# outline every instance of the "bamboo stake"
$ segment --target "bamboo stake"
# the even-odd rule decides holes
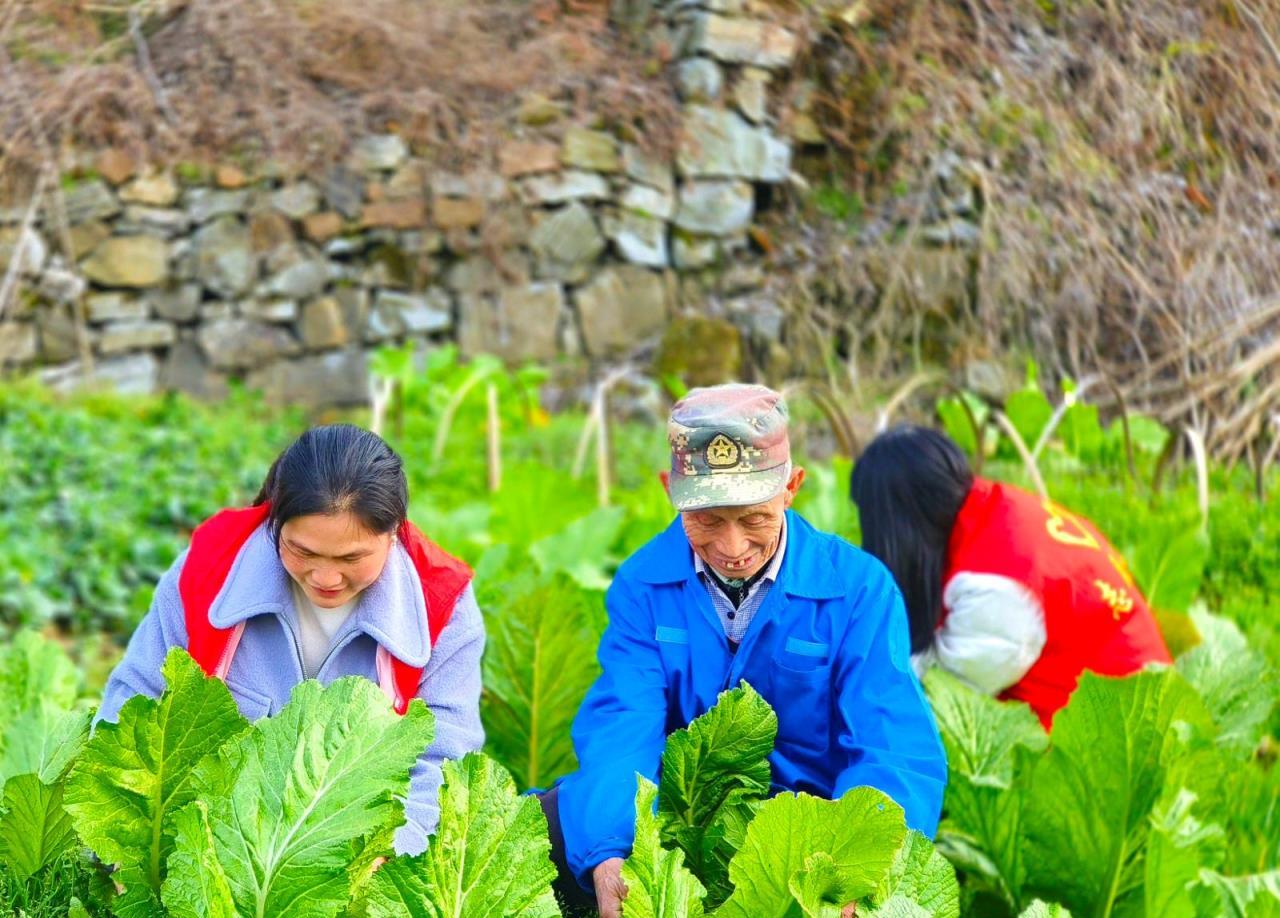
[[[993,411],[993,417],[1002,431],[1008,435],[1022,459],[1037,491],[1043,499],[1049,499],[1049,493],[1034,458],[1016,428],[1004,413],[998,409]]]
[[[498,406],[498,393],[497,386],[491,382],[487,386],[487,436],[488,486],[490,493],[495,493],[500,489],[502,475],[500,441],[501,434]]]

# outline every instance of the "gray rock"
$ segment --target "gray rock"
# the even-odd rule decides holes
[[[366,248],[366,240],[364,236],[355,235],[339,237],[329,241],[324,247],[325,255],[332,258],[345,258],[360,254]]]
[[[269,278],[262,284],[262,292],[265,296],[300,300],[309,298],[322,292],[330,279],[330,267],[328,263],[320,260],[302,260],[288,267]]]
[[[168,247],[165,240],[154,236],[138,235],[109,238],[103,241],[81,265],[84,275],[91,281],[105,287],[141,288],[157,286],[164,283],[168,276]]]
[[[263,365],[281,356],[295,354],[299,350],[297,342],[290,333],[282,327],[242,318],[232,318],[202,325],[197,334],[199,345],[213,367],[220,369],[244,370]]]
[[[350,336],[342,307],[334,297],[324,297],[307,304],[304,309],[299,327],[299,331],[304,347],[311,350],[320,350],[344,346],[348,343]]]
[[[720,260],[721,252],[719,241],[711,237],[691,236],[681,232],[673,233],[672,246],[672,258],[674,266],[681,269],[699,268],[715,264]]]
[[[354,334],[359,331],[365,329],[370,311],[370,296],[367,290],[356,287],[341,287],[333,292],[332,296],[338,303],[342,311],[344,323]]]
[[[205,300],[200,303],[200,319],[204,322],[214,322],[229,319],[236,315],[235,304],[227,300],[219,299],[215,300]]]
[[[733,88],[733,100],[739,111],[749,120],[758,124],[764,121],[767,116],[768,85],[769,74],[760,68],[744,68]]]
[[[145,300],[134,296],[118,292],[92,294],[86,298],[86,318],[92,322],[101,322],[146,319],[149,314],[148,306]]]
[[[84,294],[88,285],[82,276],[59,267],[48,269],[41,275],[37,289],[39,296],[47,303],[60,304],[71,304],[77,302]]]
[[[355,144],[351,153],[350,162],[352,168],[359,172],[384,171],[394,170],[408,157],[408,145],[398,136],[390,133],[382,135],[369,135],[362,138]]]
[[[365,193],[365,181],[361,175],[344,166],[339,165],[332,168],[327,172],[323,180],[321,189],[328,205],[348,220],[353,220],[360,216]]]
[[[180,340],[171,347],[159,371],[159,385],[166,391],[178,391],[206,401],[221,400],[229,394],[229,387],[225,376],[216,372],[210,367],[203,354],[194,342]]]
[[[735,324],[748,335],[763,341],[780,341],[786,317],[785,311],[773,299],[763,296],[752,296],[731,301],[728,306],[728,310]]]
[[[488,256],[476,255],[465,258],[455,263],[446,274],[446,285],[451,289],[464,294],[474,294],[497,291],[507,285],[527,282],[530,273],[527,258],[519,253],[505,252],[501,254],[502,269]]]
[[[605,233],[613,242],[620,256],[628,262],[653,267],[666,267],[669,262],[667,238],[667,225],[664,221],[629,211],[623,211],[605,221]]]
[[[411,294],[387,290],[379,291],[375,298],[373,312],[378,318],[382,326],[392,329],[392,336],[433,334],[448,331],[452,326],[452,308],[447,294],[439,288],[432,288],[420,294]]]
[[[186,233],[191,226],[191,219],[186,211],[178,209],[149,207],[136,205],[126,207],[122,216],[116,225],[116,231],[122,234],[143,233],[153,233],[165,238],[170,238]]]
[[[224,217],[198,231],[194,238],[195,265],[196,277],[206,289],[218,296],[229,298],[237,297],[251,290],[257,276],[257,258],[253,250],[251,236],[247,228],[236,218]]]
[[[587,208],[579,203],[575,203],[543,219],[531,232],[529,243],[538,258],[538,272],[542,277],[578,283],[585,278],[590,266],[606,248],[606,242]]]
[[[478,170],[463,175],[445,172],[436,172],[432,174],[430,185],[433,195],[438,198],[475,198],[489,202],[497,202],[505,199],[509,192],[509,186],[503,177],[493,172],[485,170]]]
[[[746,182],[716,180],[687,182],[680,189],[679,204],[674,220],[677,227],[690,233],[705,235],[726,235],[743,230],[750,224],[754,209],[754,194],[751,185]]]
[[[737,177],[766,182],[780,182],[786,179],[790,171],[791,149],[789,143],[777,137],[765,128],[753,126],[735,112],[690,105],[686,110],[677,159],[678,167],[683,175],[694,177]]]
[[[557,356],[559,322],[566,308],[563,290],[557,283],[535,282],[527,285],[505,288],[495,296],[471,296],[462,298],[459,311],[458,343],[462,353],[469,356],[481,353],[491,353],[513,362],[528,360],[549,361]]]
[[[119,194],[120,200],[126,203],[159,208],[168,208],[178,200],[179,188],[172,175],[166,172],[162,172],[140,176],[122,188]]]
[[[573,170],[567,170],[563,172],[529,176],[522,180],[519,185],[521,199],[529,204],[550,205],[577,200],[603,200],[610,196],[609,186],[606,180],[598,174]]]
[[[935,245],[944,246],[957,246],[970,247],[977,246],[981,238],[981,231],[978,225],[968,220],[961,218],[954,218],[939,224],[935,224],[925,227],[922,232],[922,237],[925,241]]]
[[[669,308],[665,282],[660,274],[637,266],[623,265],[603,270],[589,283],[577,290],[574,297],[587,351],[592,357],[601,357],[631,349],[640,341],[660,332],[666,322]]]
[[[14,258],[20,254],[19,270],[23,275],[34,276],[40,273],[48,258],[48,246],[41,235],[33,228],[6,227],[0,229],[0,278],[7,272]]]
[[[286,323],[294,321],[298,315],[298,304],[293,300],[287,299],[260,300],[255,298],[239,302],[239,311],[242,316],[266,322],[279,323]]]
[[[250,195],[244,190],[217,190],[200,187],[188,188],[183,197],[184,207],[191,218],[196,224],[202,224],[221,217],[243,214],[247,209]]]
[[[98,349],[103,354],[117,354],[127,352],[168,346],[176,340],[176,331],[173,325],[166,321],[136,321],[109,323],[101,331],[98,337]]]
[[[561,150],[561,161],[567,168],[609,173],[620,171],[621,167],[617,139],[608,133],[573,127],[565,132]]]
[[[29,364],[35,360],[38,354],[36,327],[32,322],[0,322],[0,366],[12,366]]]
[[[713,13],[697,17],[691,41],[694,49],[724,62],[750,65],[765,68],[781,68],[791,63],[797,49],[796,35],[780,25],[756,19],[718,15]]]
[[[622,149],[623,167],[626,174],[632,180],[670,192],[674,187],[674,178],[671,163],[654,154],[647,153],[637,145],[625,144]]]
[[[707,103],[716,101],[719,97],[723,86],[723,76],[720,68],[714,61],[701,57],[695,57],[681,61],[676,67],[676,82],[681,98],[687,102]]]
[[[121,211],[121,204],[104,182],[97,180],[93,180],[77,184],[64,193],[65,214],[69,224],[74,225],[95,220],[104,220],[116,216]]]
[[[662,190],[644,185],[630,185],[620,198],[620,204],[623,209],[648,217],[664,220],[671,219],[675,211],[675,198],[672,190]]]
[[[759,263],[754,263],[738,261],[728,266],[720,280],[720,290],[727,295],[734,295],[759,289],[764,286],[766,278],[763,267]]]
[[[53,368],[41,374],[41,380],[56,391],[67,393],[84,387],[112,389],[122,395],[136,396],[153,394],[157,390],[158,370],[158,361],[149,351],[143,353],[95,361],[93,373],[86,379],[77,362]]]
[[[76,321],[69,306],[54,306],[38,310],[35,317],[39,338],[39,356],[41,361],[47,363],[60,363],[75,359],[79,352],[79,334]],[[92,348],[94,340],[92,330],[86,329],[87,344]]]
[[[357,406],[368,402],[368,356],[361,350],[344,350],[292,360],[277,362],[249,376],[246,380],[246,386],[262,391],[267,401],[272,404],[320,407]]]
[[[195,320],[199,314],[202,296],[202,289],[198,283],[186,283],[177,287],[150,293],[147,298],[150,304],[151,310],[158,317],[169,321],[183,323]]]
[[[309,215],[318,211],[320,207],[320,192],[313,184],[304,180],[284,186],[271,194],[271,206],[278,212],[292,220],[300,220]]]

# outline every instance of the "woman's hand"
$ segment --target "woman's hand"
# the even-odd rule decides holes
[[[841,914],[841,918],[856,918],[857,910],[856,903],[850,903],[843,907]]]
[[[623,901],[626,897],[627,889],[620,874],[624,858],[614,857],[602,862],[594,868],[592,876],[599,910],[600,918],[621,918]]]

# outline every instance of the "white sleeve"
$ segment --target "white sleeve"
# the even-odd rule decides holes
[[[934,652],[938,664],[983,692],[996,694],[1019,681],[1039,658],[1046,639],[1043,609],[1033,593],[1017,581],[999,575],[968,572],[954,574],[945,589],[943,599],[947,613],[944,623],[935,636]]]

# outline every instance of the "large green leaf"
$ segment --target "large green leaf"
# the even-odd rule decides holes
[[[926,676],[925,683],[947,755],[949,778],[944,800],[945,817],[938,835],[938,845],[952,861],[1004,899],[1012,908],[1020,901],[1024,875],[1023,816],[1029,790],[1031,769],[1048,744],[1048,736],[1031,710],[1022,703],[1002,703],[975,690],[936,667]]]
[[[1037,899],[1020,914],[1018,918],[1071,918],[1071,914],[1064,906],[1057,904],[1051,904]]]
[[[806,881],[795,876],[803,871],[819,871],[820,876],[808,878],[810,888],[819,878],[828,890],[834,888],[850,902],[874,892],[891,866],[907,832],[902,808],[880,791],[867,787],[850,789],[839,801],[827,801],[805,794],[783,793],[765,802],[748,828],[745,840],[729,866],[733,893],[717,913],[718,918],[784,918],[798,905],[791,888],[794,881],[801,885]],[[811,860],[818,854],[825,855],[831,863]]]
[[[564,572],[586,589],[606,590],[611,582],[605,568],[612,558],[610,553],[626,519],[626,512],[624,508],[614,506],[597,508],[585,516],[573,521],[558,532],[540,539],[529,546],[529,553],[544,573]]]
[[[1192,619],[1202,639],[1200,644],[1178,658],[1176,668],[1198,692],[1219,726],[1218,744],[1239,759],[1250,757],[1266,731],[1270,716],[1280,695],[1280,684],[1263,654],[1251,646],[1234,622],[1198,609],[1191,612]]]
[[[1175,770],[1180,777],[1194,751],[1212,748],[1214,729],[1211,718],[1192,688],[1174,670],[1146,671],[1124,680],[1085,674],[1069,705],[1056,715],[1051,749],[1036,763],[1026,815],[1026,889],[1061,902],[1078,915],[1140,914],[1144,893],[1145,858],[1153,808],[1168,791],[1165,779]]]
[[[935,848],[927,837],[915,830],[910,830],[897,853],[890,869],[867,902],[874,908],[867,916],[892,915],[904,909],[903,903],[912,903],[921,915],[931,918],[960,918],[959,888],[954,868]]]
[[[120,866],[119,879],[129,893],[125,906],[135,904],[143,915],[147,901],[155,915],[165,862],[173,848],[170,816],[197,796],[197,788],[192,779],[194,766],[248,726],[223,682],[208,678],[184,650],[171,650],[162,669],[167,688],[158,700],[138,695],[123,704],[117,724],[101,723],[67,778],[66,807],[82,840],[105,862]]]
[[[205,797],[213,843],[211,853],[203,833],[191,829],[179,837],[174,865],[208,863],[225,874],[237,914],[257,918],[323,918],[337,914],[349,897],[351,863],[361,854],[364,839],[403,819],[402,797],[408,792],[410,768],[430,743],[434,720],[425,705],[416,700],[403,717],[397,717],[376,685],[366,679],[350,676],[325,687],[311,680],[299,685],[279,715],[263,720],[217,753],[226,766],[213,772],[224,777],[215,786],[234,776],[224,793]],[[165,902],[199,902],[207,884],[197,870],[171,870],[163,886]]]
[[[209,821],[209,807],[205,801],[197,799],[177,813],[172,820],[176,847],[167,864],[169,874],[185,878],[186,882],[166,884],[164,888],[164,904],[171,918],[236,918],[234,901],[229,881],[216,856],[215,844]]]
[[[0,786],[10,776],[34,772],[44,783],[52,783],[60,778],[80,753],[89,738],[91,711],[58,711],[47,705],[41,705],[19,715],[11,724],[6,734],[3,754],[0,758]]]
[[[546,821],[536,797],[518,796],[511,776],[487,756],[471,754],[461,760],[445,763],[439,826],[426,852],[413,858],[398,858],[381,867],[369,882],[365,893],[368,918],[545,918],[561,915],[550,887],[556,871],[550,860]]]
[[[1200,878],[1202,885],[1194,891],[1195,899],[1199,914],[1216,918],[1280,918],[1280,870],[1273,870],[1266,873],[1239,877],[1226,877],[1211,871],[1203,871]]]
[[[840,870],[832,857],[824,852],[819,852],[806,859],[803,867],[791,876],[789,884],[790,893],[804,918],[840,918],[844,906],[854,899],[854,885]]]
[[[35,773],[14,776],[5,785],[3,797],[4,814],[0,819],[0,861],[19,878],[26,879],[61,857],[75,846],[76,837],[69,818],[63,807],[63,786],[60,781],[45,785]]]
[[[654,803],[658,788],[642,776],[637,776],[638,786],[635,807],[637,815],[635,837],[632,852],[623,865],[622,878],[629,891],[623,907],[624,918],[698,918],[704,914],[703,899],[706,889],[685,866],[683,853],[679,850],[668,850],[661,846],[658,822],[654,815]]]
[[[560,576],[520,591],[491,608],[486,620],[490,638],[485,649],[482,711],[490,752],[509,768],[521,787],[545,786],[577,766],[569,730],[581,701],[600,670],[592,651],[599,638],[593,623],[592,597]]]
[[[1131,569],[1142,589],[1150,607],[1162,611],[1185,612],[1199,593],[1210,548],[1208,538],[1195,526],[1181,527],[1154,527],[1145,531],[1143,537],[1131,554]]]
[[[1197,796],[1186,789],[1179,789],[1156,807],[1152,814],[1150,836],[1147,844],[1144,887],[1144,914],[1164,918],[1197,918],[1198,913],[1192,898],[1192,891],[1203,865],[1220,861],[1224,834],[1218,825],[1201,823],[1191,812]]]
[[[728,875],[728,864],[745,836],[748,825],[771,788],[771,767],[766,757],[772,752],[777,730],[777,718],[769,704],[750,685],[745,685],[721,694],[715,705],[686,728],[672,733],[667,740],[662,760],[658,815],[664,844],[675,844],[682,850],[689,868],[708,889],[708,907],[718,906],[732,890]]]
[[[45,703],[56,709],[69,709],[74,703],[79,692],[80,678],[79,672],[61,647],[33,632],[25,631],[17,634],[0,652],[0,730],[5,730],[17,715]]]

